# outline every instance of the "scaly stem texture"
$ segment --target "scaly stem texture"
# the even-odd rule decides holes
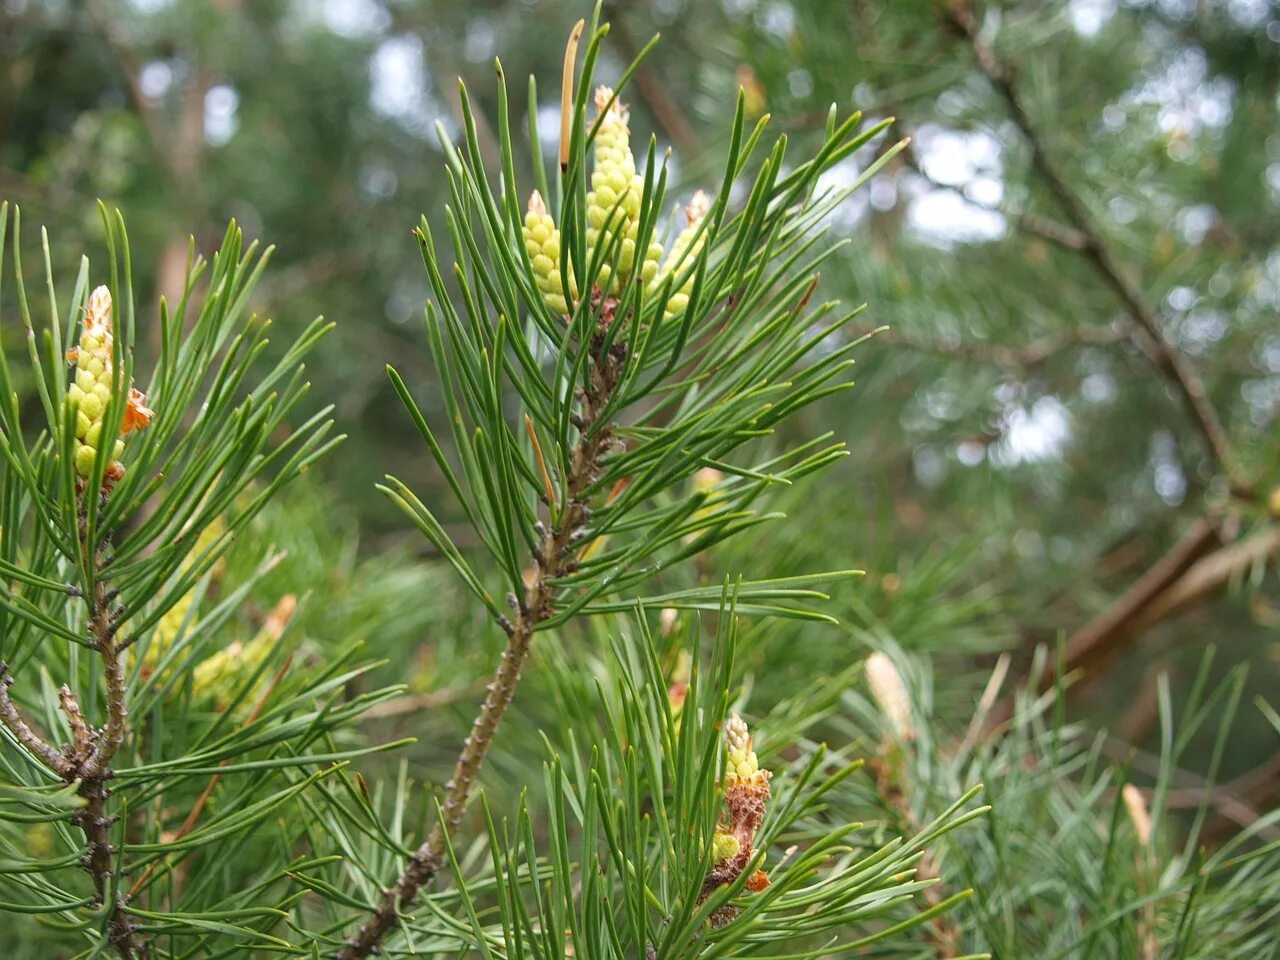
[[[66,717],[74,740],[60,751],[37,735],[24,720],[6,690],[13,680],[0,663],[0,720],[26,748],[67,784],[78,784],[77,791],[85,804],[72,817],[72,822],[83,832],[87,846],[80,862],[91,877],[99,903],[109,902],[108,939],[124,960],[146,960],[150,953],[147,944],[140,939],[125,909],[126,899],[113,881],[113,849],[110,842],[110,828],[115,819],[106,812],[110,791],[105,784],[115,775],[109,765],[125,739],[127,725],[126,692],[122,644],[117,633],[118,608],[113,607],[114,595],[100,578],[93,589],[88,626],[92,648],[101,656],[106,692],[107,722],[99,731],[92,728],[86,720],[72,691],[65,684],[59,691],[60,708]]]
[[[562,508],[554,524],[540,530],[533,557],[534,569],[513,621],[502,623],[509,637],[482,705],[446,785],[440,817],[426,841],[415,852],[395,884],[384,891],[375,909],[337,955],[337,960],[356,960],[376,953],[382,940],[396,922],[400,911],[411,908],[420,890],[436,876],[444,860],[446,836],[451,836],[459,826],[477,776],[500,723],[514,695],[536,629],[554,614],[554,588],[551,582],[570,571],[579,533],[590,517],[585,492],[597,477],[600,461],[612,441],[611,426],[598,422],[622,372],[626,355],[619,345],[606,352],[602,348],[603,335],[596,335],[587,385],[580,393],[579,436],[571,452]],[[601,315],[604,325],[612,323],[615,304],[607,300]]]

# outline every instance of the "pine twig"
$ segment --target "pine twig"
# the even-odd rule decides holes
[[[459,827],[476,779],[500,723],[514,695],[536,629],[554,614],[554,580],[571,571],[579,533],[590,518],[585,492],[597,478],[601,460],[613,440],[613,429],[599,422],[622,373],[626,357],[618,347],[603,352],[600,334],[592,346],[592,362],[587,385],[580,394],[579,436],[572,450],[559,517],[551,526],[541,528],[533,555],[534,569],[523,598],[518,598],[514,621],[501,623],[509,638],[484,699],[445,788],[440,817],[426,841],[417,849],[395,884],[384,890],[375,909],[337,955],[337,960],[355,960],[379,953],[381,941],[396,923],[402,910],[412,906],[422,888],[433,880],[443,862],[447,838]],[[612,318],[607,303],[603,312],[606,323]]]
[[[1079,346],[1108,345],[1128,338],[1129,333],[1121,327],[1091,327],[1087,326],[1068,330],[1059,335],[1049,336],[1015,347],[974,342],[947,343],[923,338],[891,328],[866,329],[854,332],[854,336],[869,335],[883,329],[877,336],[890,343],[914,351],[937,354],[982,364],[987,364],[1016,369],[1024,369],[1037,366],[1063,351]]]
[[[99,900],[112,896],[109,939],[124,960],[147,960],[150,948],[138,935],[125,909],[126,898],[120,891],[118,882],[113,882],[113,852],[108,831],[115,818],[106,814],[106,802],[111,792],[104,784],[115,775],[109,765],[123,743],[127,729],[126,687],[123,646],[117,634],[117,618],[122,608],[114,606],[114,594],[99,577],[95,584],[89,619],[92,644],[102,660],[106,696],[107,722],[91,744],[85,744],[89,755],[74,773],[80,781],[79,794],[87,803],[75,818],[87,840],[87,851],[83,860],[92,877]]]
[[[71,765],[66,758],[31,729],[10,697],[8,691],[14,680],[8,669],[8,665],[0,660],[0,720],[14,737],[29,753],[38,758],[54,773],[65,779],[72,771]]]
[[[80,862],[90,875],[99,901],[112,897],[107,938],[124,960],[147,960],[150,948],[138,935],[125,909],[126,900],[113,880],[113,853],[109,831],[116,818],[107,814],[106,803],[111,791],[105,785],[114,775],[109,765],[125,739],[128,713],[125,698],[124,652],[117,636],[115,599],[104,582],[98,579],[90,606],[89,629],[92,648],[101,656],[106,690],[107,724],[100,730],[94,730],[87,722],[71,689],[65,685],[59,689],[59,702],[74,739],[64,752],[60,752],[31,729],[7,693],[13,680],[4,664],[0,662],[0,721],[21,744],[69,786],[74,784],[85,805],[70,818],[85,836],[86,848]]]
[[[1233,494],[1247,499],[1252,498],[1247,485],[1238,474],[1227,436],[1208,398],[1204,385],[1185,354],[1166,337],[1156,312],[1137,283],[1118,262],[1099,231],[1085,205],[1052,158],[1016,84],[1013,70],[1002,62],[982,38],[969,0],[951,0],[942,5],[944,20],[969,46],[980,70],[1007,105],[1012,118],[1031,149],[1032,163],[1083,242],[1080,251],[1092,264],[1123,305],[1142,334],[1140,345],[1179,394],[1218,468],[1227,479]]]

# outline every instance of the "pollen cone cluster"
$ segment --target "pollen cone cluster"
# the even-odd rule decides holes
[[[712,865],[704,882],[701,899],[705,899],[715,888],[735,881],[747,868],[753,857],[755,836],[762,822],[766,804],[770,796],[770,771],[760,768],[757,756],[752,747],[752,738],[745,723],[736,713],[725,722],[723,733],[726,751],[724,779],[722,783],[724,815],[711,840]],[[761,870],[757,870],[746,880],[745,887],[752,892],[758,892],[768,886],[768,878]],[[737,912],[733,907],[725,906],[712,913],[712,925],[720,926],[731,921]]]
[[[87,478],[91,475],[99,446],[104,442],[102,432],[106,408],[115,391],[123,388],[120,378],[112,373],[113,334],[112,329],[112,302],[109,290],[100,285],[91,293],[87,305],[78,347],[68,352],[67,359],[75,364],[74,379],[68,389],[68,400],[75,410],[74,467],[79,478]],[[129,386],[118,436],[111,439],[110,459],[104,477],[104,486],[123,478],[125,468],[120,461],[124,448],[124,436],[147,425],[152,415],[141,393]]]
[[[239,693],[239,688],[258,672],[277,645],[297,610],[297,598],[292,594],[285,594],[278,602],[263,622],[258,632],[247,642],[234,641],[201,662],[195,669],[193,679],[193,694],[198,698],[209,698],[220,704],[228,702]],[[256,689],[261,689],[270,679],[262,677],[258,679]]]
[[[198,589],[194,584],[156,623],[143,658],[143,671],[146,676],[153,671],[172,647],[184,625],[190,626],[188,621],[197,600]],[[204,554],[225,532],[225,525],[221,518],[216,518],[200,532],[193,546],[179,568],[179,576],[186,576]],[[225,566],[225,557],[219,557],[210,568],[209,575],[212,580],[219,578]]]
[[[686,308],[693,285],[693,272],[690,268],[696,261],[704,245],[706,234],[701,228],[709,207],[708,197],[699,189],[685,208],[686,225],[677,236],[667,257],[655,277],[656,283],[661,286],[673,273],[683,279],[678,288],[673,291],[666,304],[665,311],[668,317]]]
[[[564,286],[560,269],[560,233],[546,207],[541,195],[535,190],[530,198],[523,228],[523,239],[534,272],[536,283],[550,309],[560,314],[568,314],[570,310],[564,295]],[[576,298],[576,287],[570,274],[569,291]]]
[[[656,291],[660,282],[676,270],[681,277],[702,250],[703,236],[697,233],[709,203],[700,190],[686,209],[687,225],[677,237],[671,253],[664,259],[663,245],[654,238],[638,251],[640,214],[644,187],[643,178],[638,175],[630,143],[627,109],[608,86],[597,88],[594,98],[600,121],[594,142],[591,188],[586,196],[587,263],[601,263],[591,293],[597,297],[617,296],[628,281],[637,279]],[[540,194],[535,191],[530,197],[522,233],[537,285],[547,305],[558,314],[568,315],[580,294],[571,273],[568,284],[570,299],[566,301],[560,256],[560,234]],[[672,294],[664,309],[668,316],[687,307],[691,275]]]

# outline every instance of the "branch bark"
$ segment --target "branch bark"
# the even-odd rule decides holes
[[[592,348],[592,362],[587,385],[580,395],[579,435],[571,453],[562,507],[557,520],[549,527],[539,525],[538,542],[533,554],[534,570],[522,598],[517,598],[514,622],[500,622],[509,637],[472,728],[455,763],[451,779],[446,783],[440,816],[427,840],[415,852],[395,884],[384,891],[375,909],[337,955],[337,960],[357,960],[378,953],[383,939],[399,919],[400,911],[412,906],[422,888],[433,880],[443,863],[447,837],[458,829],[478,774],[501,721],[512,700],[536,630],[554,614],[555,579],[572,571],[579,533],[590,518],[586,492],[598,475],[600,463],[614,436],[610,426],[599,422],[624,368],[625,355],[618,346],[605,352],[599,334]],[[606,303],[602,324],[612,323],[612,311]]]
[[[1012,368],[1027,368],[1037,366],[1062,351],[1078,346],[1111,344],[1128,338],[1129,334],[1122,326],[1112,327],[1081,327],[1068,330],[1060,335],[1046,337],[1015,347],[968,341],[950,343],[922,338],[891,328],[866,329],[854,332],[854,336],[874,335],[900,347],[921,352],[937,354],[980,363]]]
[[[88,629],[92,648],[101,656],[106,692],[107,723],[96,730],[87,723],[72,691],[65,685],[59,689],[59,705],[66,718],[74,740],[61,751],[36,734],[22,717],[7,691],[13,680],[4,664],[0,663],[0,720],[26,749],[68,785],[75,785],[85,805],[70,818],[85,836],[86,846],[80,862],[92,879],[97,898],[102,904],[109,901],[108,940],[124,960],[148,960],[150,946],[140,938],[125,908],[127,901],[115,876],[110,830],[116,818],[107,813],[108,783],[114,775],[110,765],[128,733],[123,644],[117,634],[118,607],[113,593],[99,578],[91,598]]]
[[[1219,544],[1217,527],[1205,518],[1196,522],[1170,550],[1145,572],[1116,600],[1104,611],[1073,634],[1068,641],[1061,665],[1055,662],[1047,663],[1039,676],[1028,674],[1017,687],[1023,689],[1033,687],[1038,694],[1049,690],[1061,675],[1083,672],[1087,675],[1109,659],[1133,636],[1143,610],[1171,586],[1198,561]],[[1013,715],[1014,703],[1012,697],[1006,697],[989,713],[983,726],[983,736],[990,735]]]

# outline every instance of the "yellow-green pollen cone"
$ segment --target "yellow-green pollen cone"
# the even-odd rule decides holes
[[[87,478],[91,475],[100,442],[104,414],[113,391],[120,386],[118,378],[112,376],[112,299],[106,286],[98,286],[89,296],[78,347],[68,352],[67,359],[75,365],[73,381],[68,388],[68,402],[75,411],[74,467],[79,478]],[[130,387],[118,437],[114,438],[110,460],[104,476],[104,487],[124,476],[124,467],[119,458],[124,450],[123,436],[148,424],[152,414],[140,392]]]
[[[634,279],[655,290],[674,274],[680,282],[663,306],[667,317],[686,308],[693,283],[691,268],[703,251],[706,235],[702,225],[709,208],[708,196],[698,190],[684,210],[686,223],[664,260],[664,246],[653,238],[637,256],[639,220],[644,187],[631,150],[627,108],[608,86],[600,86],[593,97],[601,120],[593,143],[591,186],[586,198],[587,254],[589,263],[602,258],[592,295],[595,299],[618,295],[624,283]],[[522,237],[538,290],[549,307],[564,317],[573,311],[580,293],[571,271],[567,277],[568,298],[560,260],[560,233],[538,190],[530,195],[522,229]]]
[[[752,738],[744,721],[735,712],[725,723],[723,732],[726,749],[725,784],[731,787],[739,782],[753,780],[760,771],[757,755],[752,748]]]
[[[220,704],[225,703],[238,695],[240,686],[258,671],[276,647],[297,610],[297,598],[292,594],[285,594],[276,604],[252,639],[246,642],[233,641],[198,664],[193,673],[192,693],[198,698],[209,698]],[[269,678],[259,678],[256,688],[261,689],[270,683]]]
[[[193,585],[155,624],[143,660],[143,676],[149,676],[172,647],[193,609],[197,598],[197,586]],[[179,568],[179,576],[185,576],[204,554],[225,531],[225,524],[220,517],[215,519],[199,533],[193,546]],[[210,576],[216,579],[225,567],[225,557],[219,557],[210,568]]]
[[[602,118],[594,142],[594,166],[586,206],[588,246],[592,257],[601,249],[607,259],[600,269],[597,285],[603,294],[615,292],[630,275],[635,265],[639,215],[644,181],[636,172],[635,160],[631,150],[627,109],[608,86],[600,86],[595,93],[595,104]],[[647,282],[656,274],[662,254],[662,245],[653,240],[644,252],[639,273],[641,279]]]
[[[656,285],[661,286],[674,273],[685,278],[673,292],[665,305],[665,315],[670,316],[687,307],[694,280],[691,268],[700,254],[705,243],[706,233],[701,227],[709,208],[709,199],[703,191],[698,190],[685,208],[686,225],[676,237],[665,261],[655,276]]]
[[[725,770],[721,785],[725,811],[710,840],[712,864],[704,883],[701,901],[716,887],[732,882],[742,875],[754,859],[756,835],[762,823],[770,793],[770,771],[761,768],[752,746],[752,737],[744,721],[735,712],[724,722]],[[749,892],[760,892],[770,884],[764,871],[757,868],[746,880],[744,886]],[[722,926],[738,913],[734,907],[726,906],[712,914],[712,926]]]
[[[535,190],[530,197],[522,231],[524,244],[532,267],[536,284],[548,306],[558,314],[567,315],[571,309],[564,296],[564,285],[559,267],[560,253],[560,233],[547,209],[539,192]],[[570,274],[569,287],[571,295],[577,296],[576,286]]]

